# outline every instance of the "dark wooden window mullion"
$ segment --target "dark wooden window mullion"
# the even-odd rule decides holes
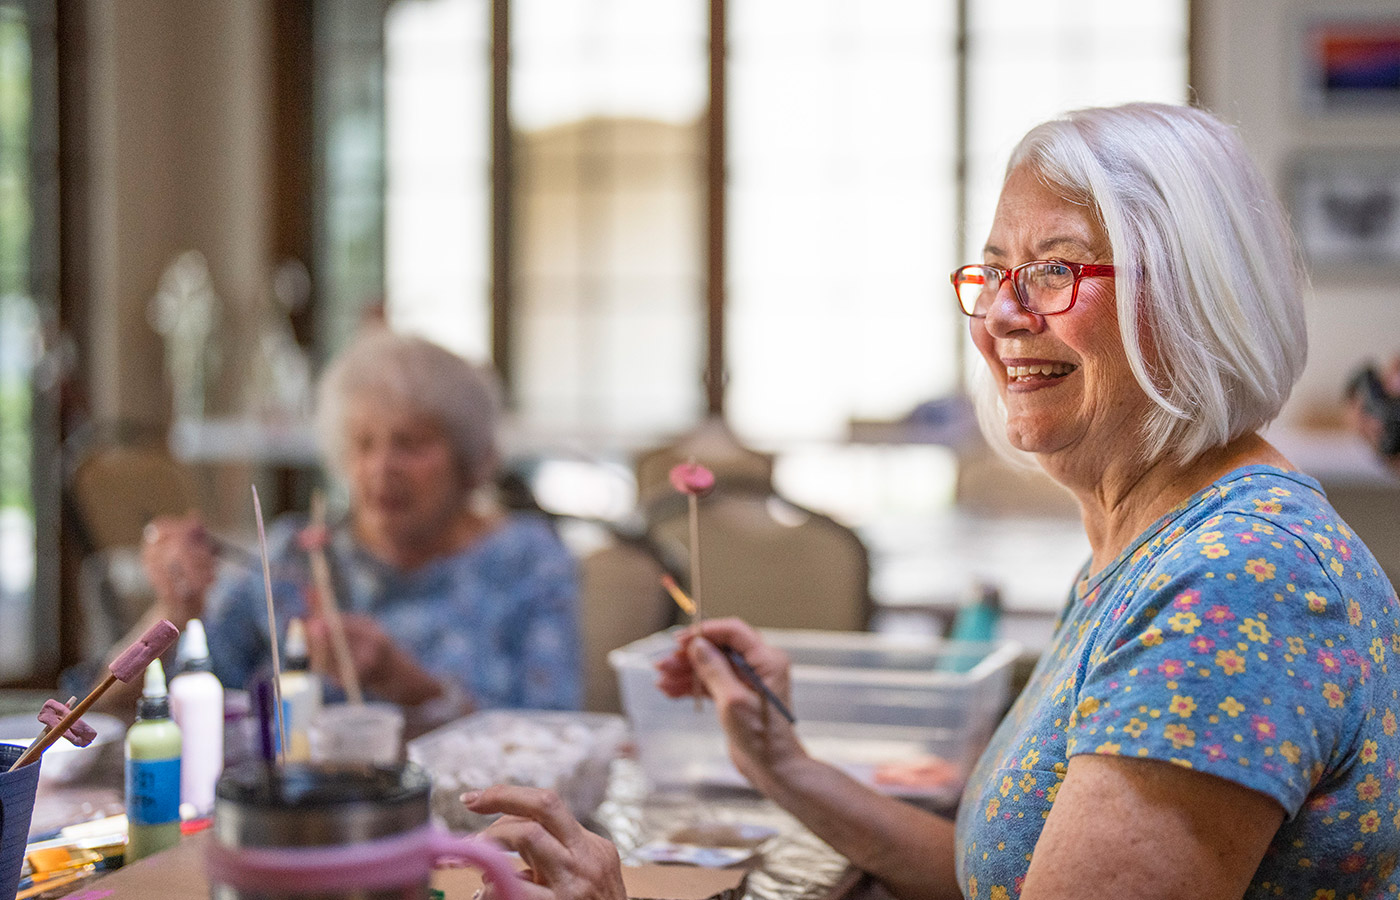
[[[492,0],[491,144],[492,150],[491,175],[491,249],[490,253],[492,360],[502,382],[504,396],[511,397],[513,366],[511,340],[511,325],[513,245],[511,205],[513,201],[512,135],[509,108],[510,86],[510,0]]]
[[[709,105],[707,120],[706,186],[707,200],[707,239],[705,265],[706,279],[707,340],[705,381],[708,413],[714,416],[723,416],[726,375],[724,347],[726,267],[725,245],[726,193],[726,0],[710,0]]]

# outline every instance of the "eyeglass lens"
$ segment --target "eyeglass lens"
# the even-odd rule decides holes
[[[1019,303],[1029,311],[1039,314],[1050,314],[1063,311],[1072,304],[1075,273],[1066,265],[1052,261],[1029,263],[1011,271]],[[1004,270],[984,265],[969,265],[959,270],[955,278],[955,285],[963,310],[970,315],[983,316],[989,311],[1001,286]]]

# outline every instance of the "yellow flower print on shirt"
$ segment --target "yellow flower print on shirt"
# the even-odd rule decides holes
[[[1163,641],[1163,634],[1160,628],[1153,626],[1144,630],[1139,639],[1143,646],[1150,647],[1160,645]]]
[[[1180,723],[1169,723],[1164,727],[1163,734],[1170,741],[1175,749],[1180,749],[1194,746],[1196,735],[1193,730]]]
[[[1009,895],[1006,887],[999,885],[993,885],[989,894],[989,900],[1009,900]]]
[[[1202,620],[1192,611],[1180,611],[1169,617],[1168,623],[1173,631],[1189,635],[1194,633],[1195,629],[1200,626]]]
[[[1382,726],[1384,734],[1388,736],[1394,736],[1397,730],[1397,720],[1394,711],[1387,708],[1382,718]]]
[[[1363,781],[1356,786],[1356,793],[1359,800],[1368,803],[1373,802],[1380,797],[1382,790],[1382,784],[1374,774],[1368,773]]]
[[[1276,568],[1274,564],[1269,562],[1263,558],[1247,560],[1244,567],[1247,574],[1254,576],[1257,582],[1261,582],[1273,579]]]
[[[1237,716],[1247,708],[1232,696],[1228,696],[1225,700],[1218,705],[1219,708],[1232,718],[1239,717]]]
[[[1282,510],[1282,505],[1276,500],[1253,499],[1253,503],[1256,513],[1265,514],[1279,514]]]
[[[1169,705],[1169,711],[1174,714],[1186,718],[1190,717],[1195,710],[1197,705],[1193,698],[1188,696],[1174,695]]]
[[[1262,621],[1251,617],[1246,617],[1237,630],[1255,643],[1268,643],[1271,638],[1271,633]]]
[[[1225,544],[1221,543],[1205,545],[1200,552],[1209,559],[1219,559],[1229,555],[1229,551]]]
[[[1321,613],[1325,611],[1327,606],[1327,599],[1313,591],[1307,591],[1304,596],[1308,603],[1308,607],[1311,612],[1317,613]]]
[[[1239,674],[1245,671],[1245,659],[1233,649],[1218,650],[1215,656],[1215,664],[1227,675]]]
[[[1329,708],[1341,708],[1345,700],[1345,693],[1337,684],[1330,682],[1326,682],[1323,686],[1322,696],[1327,700]]]

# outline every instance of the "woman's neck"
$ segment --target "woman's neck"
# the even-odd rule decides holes
[[[437,559],[455,554],[465,549],[496,528],[500,517],[494,513],[479,512],[464,504],[442,527],[412,534],[398,535],[371,532],[357,523],[352,526],[358,542],[375,558],[402,571],[413,571]]]
[[[1184,466],[1169,456],[1147,465],[1124,463],[1111,464],[1094,479],[1068,485],[1079,501],[1083,523],[1093,553],[1092,572],[1097,572],[1117,558],[1142,531],[1178,505],[1231,471],[1247,465],[1271,465],[1287,469],[1294,468],[1284,456],[1257,434],[1248,434],[1222,447],[1211,449]]]

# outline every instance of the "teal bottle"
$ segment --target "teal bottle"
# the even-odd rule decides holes
[[[181,753],[182,745],[180,728],[172,719],[163,668],[158,658],[147,666],[136,722],[128,731],[125,740],[125,798],[128,821],[128,840],[123,863],[127,864],[178,844],[180,836]]]
[[[984,644],[995,640],[1002,610],[1002,602],[998,589],[989,583],[979,586],[976,599],[959,610],[954,619],[948,637],[950,641],[961,643]],[[984,652],[959,652],[955,643],[953,647],[938,668],[959,672],[969,671],[985,656]]]

